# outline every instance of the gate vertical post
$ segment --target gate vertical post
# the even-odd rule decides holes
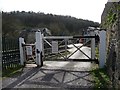
[[[19,43],[20,55],[20,64],[23,65],[24,65],[25,60],[24,51],[22,44],[25,44],[24,39],[25,38],[20,37],[19,39]]]
[[[42,66],[43,65],[42,56],[42,35],[40,31],[37,31],[36,34],[36,45],[35,43],[36,49],[36,63],[38,66]]]
[[[91,41],[91,59],[95,59],[95,38],[92,38]],[[91,32],[91,36],[95,36],[95,33],[92,29]]]
[[[44,34],[42,34],[42,54],[44,58]]]
[[[106,59],[106,32],[107,31],[103,30],[99,32],[100,38],[99,51],[99,67],[102,68],[104,67]]]
[[[64,39],[65,41],[65,59],[67,59],[67,45],[68,39]]]

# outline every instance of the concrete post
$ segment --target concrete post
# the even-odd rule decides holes
[[[19,39],[19,43],[20,55],[20,64],[23,65],[24,65],[25,59],[24,54],[24,50],[22,44],[25,44],[24,39],[25,38],[20,37]]]
[[[106,59],[106,31],[103,30],[99,32],[100,38],[99,51],[99,67],[102,68],[104,67]]]
[[[41,32],[36,32],[36,46],[35,44],[36,48],[36,63],[38,66],[42,66],[43,65],[42,56],[42,36]]]
[[[91,59],[95,59],[95,38],[92,38],[91,41]],[[92,30],[90,34],[92,35],[90,36],[95,36],[95,32]]]

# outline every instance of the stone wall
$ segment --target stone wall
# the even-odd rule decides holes
[[[112,82],[113,82],[113,86],[117,88],[120,88],[120,2],[114,2],[116,3],[108,2],[105,6],[105,8],[102,14],[101,19],[101,28],[103,28],[107,30],[107,49],[106,47],[107,52],[107,56],[106,63],[107,71],[110,77]]]

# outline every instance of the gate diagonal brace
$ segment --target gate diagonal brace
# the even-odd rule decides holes
[[[81,52],[90,59],[92,59],[87,55],[81,50],[79,49],[81,48],[79,48],[73,44],[77,49],[77,52],[79,50]]]
[[[68,60],[69,58],[70,57],[81,48],[89,42],[92,40],[90,40],[88,41],[81,46],[79,47],[76,46],[73,44],[76,48],[77,47],[77,51],[76,49],[72,54],[67,57]],[[88,55],[87,57],[90,59],[91,59]],[[82,53],[84,54],[83,51]],[[81,52],[81,51],[80,50],[80,52]]]
[[[90,40],[88,41],[78,48],[81,48],[86,45],[88,44],[86,43],[88,43],[92,40]]]
[[[74,52],[70,54],[67,58],[68,59],[75,53],[79,50],[75,50]]]
[[[51,43],[49,42],[45,39],[44,40],[48,45],[52,47]]]
[[[57,53],[63,57],[63,59],[67,59],[59,52]]]
[[[64,42],[66,41],[64,40],[63,40],[57,45],[59,46]]]

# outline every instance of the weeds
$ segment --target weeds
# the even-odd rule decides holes
[[[111,84],[110,78],[108,76],[106,70],[106,68],[102,68],[102,69],[97,68],[97,69],[92,70],[92,73],[94,77],[95,84],[95,88],[110,88]]]

